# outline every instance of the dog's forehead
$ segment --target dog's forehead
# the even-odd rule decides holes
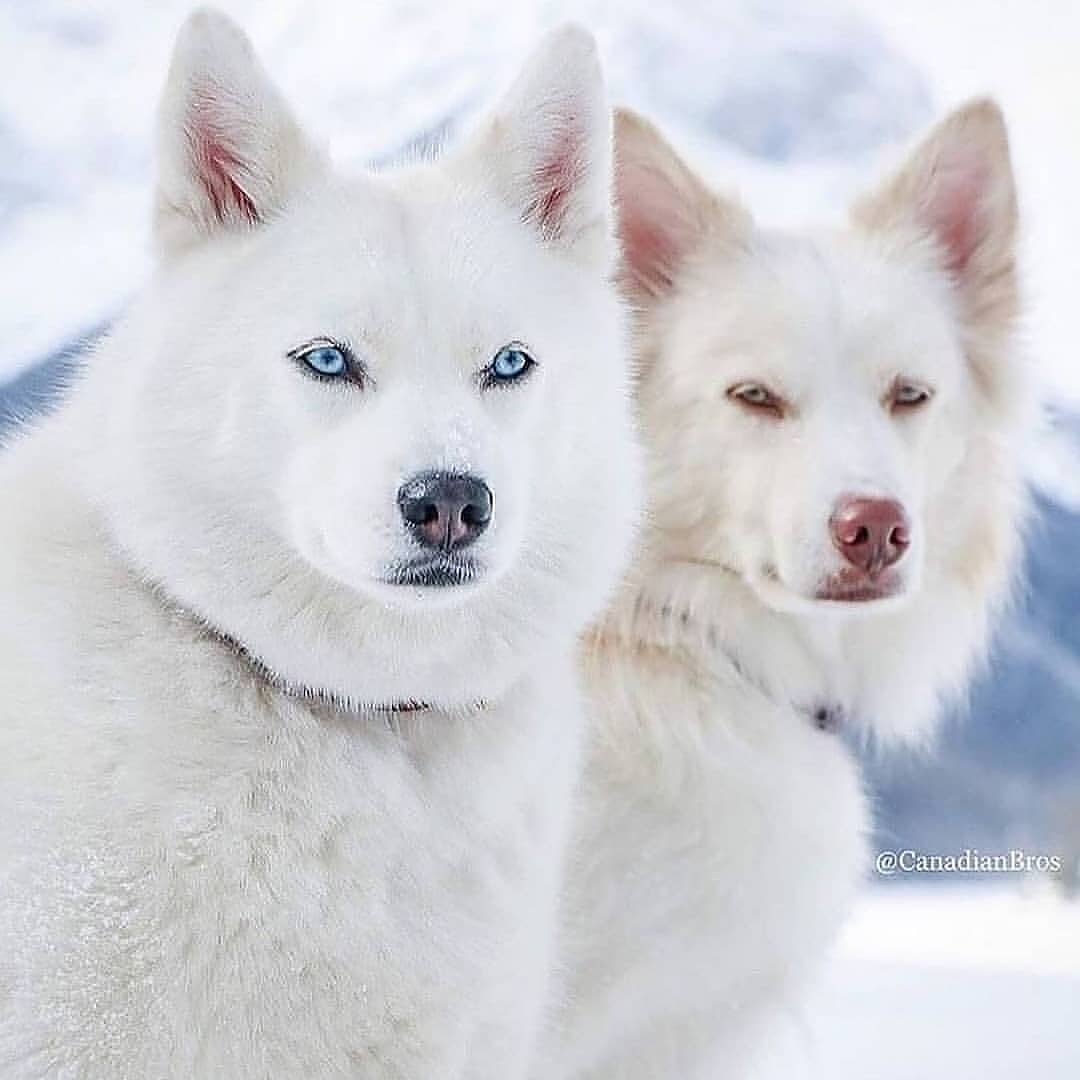
[[[356,263],[358,267],[411,269],[413,273],[440,274],[454,278],[467,288],[470,279],[498,275],[498,262],[493,267],[491,256],[497,253],[504,266],[536,256],[536,241],[500,201],[481,192],[450,184],[432,167],[417,175],[374,175],[340,180],[310,202],[308,224],[318,241]]]
[[[820,251],[824,270],[820,280],[833,299],[835,350],[845,370],[857,365],[866,370],[929,376],[939,384],[953,380],[964,362],[956,299],[947,277],[928,260],[926,251],[919,249],[894,250],[877,244],[876,238],[850,232],[823,235],[813,241]]]
[[[698,303],[698,322],[715,341],[717,351],[742,361],[747,357],[759,359],[778,374],[796,381],[812,369],[814,380],[848,379],[854,366],[865,372],[895,368],[916,372],[930,365],[950,365],[957,359],[954,303],[938,276],[919,257],[906,260],[876,248],[860,236],[844,232],[820,233],[771,232],[762,230],[749,248],[710,262],[707,292],[712,300],[707,310]]]
[[[352,323],[366,335],[403,344],[421,337],[474,341],[477,346],[496,344],[500,336],[525,339],[545,311],[555,313],[568,298],[569,279],[528,229],[493,198],[477,192],[463,191],[426,175],[421,178],[366,177],[338,182],[315,196],[282,231],[275,272],[296,280],[299,294],[330,318]]]

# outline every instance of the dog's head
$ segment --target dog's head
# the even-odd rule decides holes
[[[743,208],[709,190],[643,119],[621,112],[616,123],[616,188],[624,249],[623,286],[639,310],[640,402],[651,462],[650,535],[662,561],[702,564],[738,577],[767,611],[802,618],[904,613],[929,589],[967,610],[977,609],[1005,580],[1016,533],[1016,474],[1009,438],[1026,397],[1008,341],[1018,302],[1015,268],[1016,201],[1003,120],[996,106],[984,101],[962,109],[933,131],[896,174],[854,208],[850,228],[829,233],[782,233],[759,228]],[[848,652],[870,640],[863,622]],[[895,621],[888,625],[897,649],[904,634]],[[934,634],[923,627],[923,650]]]
[[[119,336],[142,350],[119,412],[131,454],[127,516],[142,523],[132,543],[179,594],[232,628],[219,603],[249,572],[244,563],[274,563],[276,579],[253,586],[293,607],[296,581],[328,634],[343,604],[363,605],[369,638],[383,619],[388,645],[442,635],[441,653],[463,649],[482,610],[502,648],[512,648],[516,630],[498,622],[514,596],[521,625],[571,625],[583,619],[619,565],[633,502],[620,306],[609,278],[614,248],[610,218],[610,124],[595,47],[586,33],[569,27],[552,35],[470,140],[443,159],[380,175],[340,178],[286,107],[239,30],[221,16],[200,12],[181,31],[161,108],[155,229],[162,263],[154,289]],[[276,649],[257,625],[235,631],[257,652],[289,668],[288,633]],[[191,546],[216,546],[220,579],[214,596],[213,570]]]
[[[622,113],[618,123],[618,191],[626,260],[623,280],[644,309],[642,404],[659,478],[652,503],[654,525],[684,558],[714,562],[741,574],[766,605],[782,611],[863,610],[895,606],[916,593],[933,564],[959,557],[974,565],[998,528],[980,512],[987,493],[968,489],[973,454],[983,453],[980,417],[1007,409],[1014,378],[1000,347],[1016,308],[1014,253],[1016,209],[1004,127],[996,107],[983,102],[958,112],[930,136],[896,177],[856,208],[853,229],[832,235],[795,235],[759,230],[745,211],[710,192],[641,119]]]

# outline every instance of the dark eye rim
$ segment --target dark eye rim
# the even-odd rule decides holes
[[[286,357],[296,365],[304,376],[325,384],[337,384],[346,383],[359,386],[371,384],[371,380],[352,349],[346,342],[326,336],[322,336],[310,340],[288,351]],[[319,348],[335,348],[341,352],[345,360],[346,368],[340,375],[330,375],[319,372],[305,361],[305,357]]]
[[[790,411],[789,406],[785,399],[763,383],[753,379],[744,379],[731,384],[725,392],[725,396],[735,404],[746,411],[759,416],[767,416],[773,419],[784,419]],[[767,396],[761,401],[752,401],[743,395],[749,389],[760,389]]]
[[[904,377],[897,377],[892,383],[885,396],[884,405],[891,414],[916,412],[926,406],[935,398],[935,388],[916,379]],[[917,399],[912,401],[902,401],[898,399],[899,392],[905,389],[914,389],[920,392],[921,396]]]
[[[508,388],[519,384],[528,378],[538,365],[537,361],[529,347],[520,341],[514,340],[503,345],[497,349],[489,362],[478,374],[478,379],[481,389],[487,389],[493,387]],[[495,373],[494,366],[497,359],[504,351],[516,351],[522,353],[526,359],[525,367],[516,375],[508,377],[500,376]]]

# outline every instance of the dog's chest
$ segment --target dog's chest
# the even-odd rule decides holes
[[[843,916],[861,872],[867,813],[853,760],[841,740],[815,726],[809,718],[741,693],[715,694],[711,688],[695,702],[693,694],[663,695],[669,708],[650,711],[649,731],[595,744],[586,771],[583,812],[576,840],[568,907],[571,1009],[559,1033],[566,1076],[595,1067],[603,1075],[696,1075],[703,1062],[725,1060],[726,1044],[740,1040],[757,1020],[761,1001],[779,997],[823,954]],[[626,1033],[646,1030],[656,1016],[665,1016],[664,1029],[628,1051]]]
[[[562,850],[566,796],[577,750],[573,702],[555,712],[560,693],[550,681],[544,694],[525,688],[473,717],[409,716],[407,734],[367,718],[329,718],[264,690],[216,697],[215,715],[199,717],[179,699],[160,700],[154,732],[116,724],[103,738],[116,740],[111,760],[98,759],[110,780],[84,776],[34,826],[42,838],[26,848],[17,895],[3,916],[5,936],[30,932],[19,956],[17,982],[38,1015],[25,1034],[92,1064],[101,1072],[248,1077],[276,1075],[461,1075],[482,1025],[521,1025],[538,1006],[548,954],[556,866]],[[518,973],[519,997],[504,992],[510,970]]]

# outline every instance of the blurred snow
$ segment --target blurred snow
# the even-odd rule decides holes
[[[1080,908],[1046,889],[973,889],[961,886],[930,890],[907,886],[897,890],[868,890],[847,926],[832,962],[788,1036],[771,1048],[769,1062],[754,1080],[1015,1080],[1075,1080],[1080,1074],[1080,1040],[1076,1031],[1080,998]]]

